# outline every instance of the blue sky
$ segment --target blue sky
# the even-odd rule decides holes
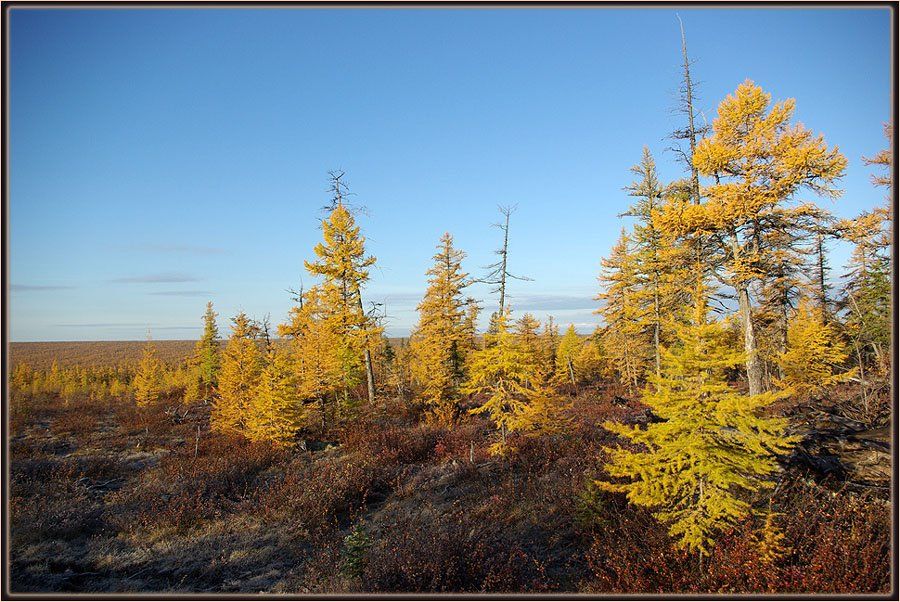
[[[97,340],[155,338],[195,338],[207,299],[214,301],[223,329],[238,310],[282,321],[318,234],[319,209],[327,200],[327,170],[344,169],[355,200],[370,211],[359,219],[378,262],[366,298],[388,304],[388,333],[403,336],[413,324],[435,245],[445,230],[469,256],[463,267],[475,273],[495,259],[497,204],[519,204],[511,225],[510,270],[534,279],[510,285],[513,308],[592,329],[599,264],[619,233],[629,199],[623,191],[645,144],[655,153],[663,180],[682,175],[665,135],[681,123],[675,111],[681,59],[677,11],[685,22],[702,112],[711,120],[718,102],[749,77],[778,99],[797,98],[797,119],[841,148],[850,161],[840,200],[823,202],[839,216],[851,216],[881,201],[884,192],[872,188],[861,159],[885,147],[881,124],[891,119],[890,14],[887,9],[681,9],[671,8],[504,9],[12,10],[10,20],[9,314],[12,340]],[[848,251],[837,245],[831,256],[837,275]],[[497,302],[484,288],[472,288],[489,308]]]

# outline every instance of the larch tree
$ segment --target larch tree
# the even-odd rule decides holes
[[[655,162],[648,148],[644,147],[641,162],[630,169],[638,178],[625,189],[637,200],[624,215],[636,218],[631,238],[636,268],[635,299],[639,309],[634,317],[637,321],[636,327],[641,329],[651,341],[654,371],[658,376],[660,369],[659,347],[666,342],[668,328],[689,301],[690,282],[688,266],[692,263],[690,249],[659,230],[653,223],[653,214],[661,209],[665,191],[659,182]]]
[[[546,372],[551,373],[555,370],[557,349],[559,345],[560,338],[558,325],[554,321],[553,316],[547,316],[540,335],[540,342],[542,350],[542,366]]]
[[[636,391],[650,362],[653,351],[645,330],[641,326],[641,315],[638,266],[631,239],[623,229],[619,239],[608,258],[601,260],[602,270],[599,279],[602,289],[596,298],[604,304],[595,313],[602,315],[604,327],[600,335],[611,362],[618,373],[619,380],[632,394]]]
[[[527,355],[528,359],[538,368],[543,368],[542,348],[539,330],[541,326],[540,322],[531,314],[526,312],[514,323],[514,332],[520,346]]]
[[[555,366],[553,376],[554,382],[561,383],[569,382],[573,385],[577,384],[575,368],[575,363],[579,355],[582,345],[582,341],[577,333],[573,324],[570,324],[559,342],[555,355]]]
[[[412,363],[412,349],[408,339],[399,343],[392,359],[388,379],[388,386],[392,389],[396,390],[397,397],[404,400],[409,398],[413,384],[413,379],[411,367]]]
[[[374,404],[375,394],[374,375],[371,356],[371,347],[381,334],[382,330],[371,315],[364,310],[362,291],[370,276],[369,270],[376,262],[376,258],[365,253],[365,239],[362,235],[353,215],[344,202],[346,187],[341,180],[343,173],[332,174],[332,180],[334,196],[328,217],[321,222],[323,241],[314,248],[317,261],[305,262],[306,269],[313,275],[322,278],[320,296],[324,306],[335,318],[343,345],[343,355],[345,362],[345,389],[356,383],[359,373],[364,371],[369,402]]]
[[[323,304],[319,288],[314,287],[298,297],[299,304],[290,309],[288,322],[278,326],[278,334],[290,340],[290,357],[294,367],[299,398],[303,404],[318,407],[319,421],[323,433],[327,427],[329,400],[335,399],[344,382],[344,363],[342,359],[341,325],[338,321],[339,317]]]
[[[642,427],[610,422],[604,424],[605,428],[644,448],[638,451],[617,447],[608,447],[606,469],[613,481],[597,481],[598,486],[605,490],[624,493],[631,503],[654,509],[656,518],[669,525],[669,532],[679,547],[704,555],[708,554],[717,534],[752,512],[748,494],[772,486],[771,477],[779,470],[775,455],[787,453],[796,440],[783,434],[787,424],[783,419],[762,416],[761,412],[780,396],[772,392],[755,395],[742,395],[728,384],[725,371],[743,362],[742,354],[726,345],[726,332],[718,322],[708,320],[708,310],[702,294],[697,294],[698,302],[692,322],[677,326],[677,344],[663,350],[661,377],[650,376],[653,387],[647,387],[642,400],[661,420]]]
[[[769,267],[766,273],[761,275],[755,291],[759,302],[754,314],[754,319],[760,356],[766,375],[767,382],[771,382],[770,367],[778,370],[781,377],[778,357],[787,350],[789,321],[798,301],[802,295],[812,289],[813,284],[806,278],[804,272],[809,271],[802,245],[803,235],[794,231],[781,229],[772,229],[765,233]]]
[[[812,203],[791,203],[802,188],[832,199],[841,193],[832,184],[842,176],[847,163],[836,147],[829,149],[822,136],[815,136],[801,125],[791,125],[795,104],[793,98],[771,106],[771,96],[749,80],[743,83],[719,105],[710,136],[698,142],[693,162],[701,175],[713,178],[715,182],[706,188],[706,201],[698,205],[682,203],[670,205],[654,219],[660,229],[683,234],[702,234],[713,240],[726,272],[718,276],[736,291],[743,332],[747,375],[751,394],[761,393],[765,388],[765,374],[756,339],[751,290],[768,272],[771,258],[765,233],[773,229],[789,229],[801,220],[816,220],[824,212]]]
[[[218,329],[216,321],[217,315],[213,309],[213,304],[209,300],[203,318],[203,333],[195,346],[191,362],[194,373],[186,391],[186,399],[193,400],[197,399],[208,400],[216,386],[218,373],[220,365],[220,346]]]
[[[573,364],[576,377],[579,382],[591,382],[601,376],[603,369],[603,357],[601,353],[600,342],[598,336],[591,336],[583,341],[574,360]]]
[[[245,434],[251,441],[267,441],[282,447],[294,446],[297,434],[303,426],[307,414],[306,409],[299,396],[297,376],[292,360],[287,353],[273,348],[266,354],[264,365],[245,411]]]
[[[135,400],[139,407],[145,407],[159,400],[160,394],[163,387],[163,367],[153,341],[149,338],[143,349],[142,357],[132,383]]]
[[[822,394],[826,388],[853,378],[857,374],[857,369],[843,370],[848,357],[846,346],[833,325],[825,319],[822,309],[814,306],[807,300],[803,300],[800,304],[796,314],[789,324],[786,350],[778,356],[778,362],[783,376],[775,380],[775,384],[789,394],[801,398],[808,398]]]
[[[470,336],[466,322],[466,301],[461,294],[468,283],[468,275],[462,270],[463,252],[453,247],[453,237],[448,233],[444,233],[437,247],[437,253],[433,256],[434,264],[426,273],[429,277],[425,296],[418,306],[419,320],[410,340],[411,350],[411,370],[414,377],[421,385],[423,398],[431,418],[447,426],[455,420],[458,389],[463,377],[464,362]]]
[[[255,393],[263,367],[263,359],[258,340],[258,330],[254,322],[242,311],[232,321],[232,331],[223,351],[218,379],[217,395],[214,399],[211,414],[211,428],[216,431],[245,434],[247,410]]]
[[[891,336],[892,261],[891,250],[893,222],[891,198],[888,194],[887,202],[852,219],[838,221],[835,228],[841,237],[854,245],[838,306],[845,314],[845,329],[852,343],[858,369],[861,394],[864,405],[868,407],[868,386],[870,382],[885,379],[889,375]],[[881,151],[871,158],[863,158],[866,164],[886,168],[885,172],[872,175],[872,182],[877,186],[891,188],[892,153],[890,148]],[[885,125],[885,134],[891,142],[892,128]]]
[[[468,380],[462,392],[473,395],[484,395],[488,398],[479,406],[468,411],[473,414],[488,414],[500,432],[500,441],[491,447],[492,453],[499,454],[507,450],[507,437],[510,432],[537,431],[556,428],[560,416],[556,409],[559,400],[546,385],[546,380],[508,326],[510,310],[507,308],[495,318],[495,329],[485,334],[484,348],[474,351],[470,358]]]

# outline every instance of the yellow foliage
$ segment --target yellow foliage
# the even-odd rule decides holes
[[[355,385],[361,378],[364,365],[364,355],[379,339],[383,331],[363,309],[362,289],[369,278],[369,269],[376,263],[376,258],[365,253],[365,238],[361,233],[352,214],[342,203],[338,203],[326,219],[321,222],[323,240],[313,248],[318,261],[304,263],[310,274],[323,278],[321,284],[316,287],[316,295],[322,312],[331,324],[340,340],[342,368],[345,389]]]
[[[155,347],[149,339],[144,348],[142,358],[132,383],[135,400],[138,406],[143,407],[150,405],[158,400],[163,386],[163,369]],[[70,390],[64,391],[64,396],[70,397],[74,387]]]
[[[422,302],[418,306],[419,322],[410,340],[411,361],[410,368],[413,377],[421,385],[422,397],[431,418],[446,425],[452,424],[456,413],[457,390],[462,378],[465,355],[473,345],[467,314],[471,307],[462,297],[462,290],[467,284],[468,275],[462,271],[461,262],[465,256],[463,252],[453,248],[453,238],[446,232],[439,243],[433,266],[427,271],[429,284]],[[469,315],[473,325],[475,316]]]
[[[845,382],[857,374],[856,367],[843,372],[841,368],[849,357],[846,347],[832,324],[824,320],[820,309],[813,306],[805,299],[800,305],[793,319],[789,324],[787,333],[788,343],[787,350],[778,357],[778,363],[784,375],[783,379],[775,379],[775,384],[788,393],[803,398],[820,394],[827,388],[841,382]]]
[[[544,375],[508,327],[510,310],[506,308],[504,312],[495,316],[495,330],[486,334],[483,348],[472,353],[468,368],[469,378],[462,392],[474,395],[488,395],[487,399],[479,406],[470,410],[472,414],[487,413],[500,430],[501,441],[491,450],[501,452],[507,444],[507,434],[511,432],[542,432],[556,429],[561,419],[559,412],[559,399],[546,384]]]
[[[289,356],[285,352],[272,351],[267,355],[265,366],[260,375],[258,383],[246,408],[246,416],[244,420],[245,433],[248,438],[255,441],[268,441],[280,446],[291,446],[295,443],[296,435],[302,426],[307,415],[306,409],[299,397],[295,367]]]
[[[785,535],[775,522],[775,518],[780,515],[770,509],[766,514],[766,519],[764,525],[756,534],[757,543],[761,560],[765,563],[771,564],[783,557],[791,552],[791,548],[785,543]]]
[[[293,307],[290,311],[290,322],[278,326],[279,335],[290,338],[290,358],[296,377],[297,394],[302,401],[319,403],[321,418],[323,425],[325,420],[325,402],[328,397],[335,394],[345,383],[343,351],[339,329],[339,317],[324,306],[321,297],[321,289],[314,287],[303,295],[301,305]]]
[[[560,341],[555,356],[556,361],[554,369],[553,378],[554,382],[560,384],[568,382],[572,384],[577,384],[577,379],[575,367],[575,363],[580,354],[583,342],[576,332],[574,325],[570,324]]]
[[[257,339],[258,332],[255,326],[242,311],[233,320],[232,333],[223,351],[218,379],[217,395],[214,400],[210,419],[212,429],[224,432],[245,433],[245,423],[247,410],[256,389],[263,366],[263,360]]]
[[[648,424],[645,428],[609,422],[603,426],[615,433],[645,447],[646,451],[632,451],[622,448],[605,448],[608,455],[607,471],[612,478],[626,481],[598,482],[600,488],[625,494],[631,503],[656,509],[654,516],[667,524],[679,547],[707,554],[716,534],[749,514],[751,510],[745,495],[771,486],[770,476],[778,470],[775,454],[787,452],[797,439],[784,436],[786,420],[761,416],[761,411],[779,397],[774,392],[751,396],[739,393],[728,385],[725,371],[743,361],[742,355],[728,348],[726,332],[719,323],[707,321],[705,301],[697,306],[693,323],[677,327],[678,344],[663,351],[662,376],[649,378],[653,386],[645,390],[642,401],[662,420]]]
[[[600,336],[613,367],[618,373],[619,381],[632,391],[636,390],[651,361],[652,344],[642,323],[643,311],[639,303],[640,296],[638,278],[638,267],[630,238],[623,229],[618,242],[613,248],[610,257],[601,261],[603,270],[599,278],[603,290],[596,298],[605,304],[595,312],[602,316],[605,324]]]

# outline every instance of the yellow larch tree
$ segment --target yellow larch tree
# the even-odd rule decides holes
[[[633,326],[639,329],[650,342],[654,371],[658,377],[660,370],[660,346],[668,342],[672,322],[677,319],[689,301],[690,279],[687,266],[691,263],[691,248],[656,228],[652,219],[654,213],[659,212],[664,202],[665,191],[658,179],[655,162],[648,148],[644,147],[641,162],[630,169],[637,179],[625,189],[637,200],[624,215],[636,218],[631,238],[632,244],[631,251],[634,255],[636,285],[634,289],[634,298],[638,308],[633,318],[638,322]]]
[[[144,347],[141,360],[132,382],[132,386],[135,400],[138,406],[145,407],[159,400],[160,394],[163,387],[163,367],[154,344],[149,338]]]
[[[771,476],[779,470],[775,455],[787,453],[797,439],[783,434],[788,423],[783,419],[763,416],[762,411],[782,394],[772,392],[756,395],[742,394],[728,384],[725,371],[742,363],[743,354],[726,346],[726,333],[720,323],[708,320],[706,301],[697,293],[698,303],[691,323],[676,326],[677,343],[662,352],[661,377],[652,376],[641,400],[661,419],[643,427],[607,422],[605,428],[645,448],[638,451],[617,447],[608,447],[606,469],[613,481],[597,481],[598,486],[609,491],[625,493],[629,502],[654,509],[656,518],[669,525],[669,532],[679,546],[706,556],[717,534],[752,512],[747,495],[772,486]]]
[[[285,352],[273,348],[266,355],[264,365],[245,411],[244,428],[245,435],[252,441],[267,441],[282,447],[289,447],[295,444],[297,434],[303,426],[307,413],[306,408],[300,399],[296,373],[292,358]]]
[[[500,441],[491,448],[493,453],[504,453],[507,448],[507,437],[510,432],[538,432],[555,429],[559,423],[559,399],[546,384],[545,378],[508,326],[510,311],[508,306],[503,313],[496,314],[494,321],[494,329],[485,334],[484,346],[471,355],[468,371],[468,381],[463,389],[463,393],[488,396],[481,405],[468,411],[473,414],[488,414],[500,432]]]
[[[518,343],[527,356],[529,362],[533,364],[536,369],[543,369],[543,351],[539,331],[541,324],[532,314],[526,312],[514,323],[514,333],[518,340]]]
[[[601,376],[603,369],[603,359],[600,347],[600,342],[597,336],[590,336],[583,340],[577,354],[574,358],[573,363],[575,373],[577,381],[589,383],[596,380]]]
[[[547,316],[540,335],[540,344],[542,351],[542,367],[548,374],[552,374],[555,369],[557,349],[559,345],[560,338],[558,325],[554,321],[553,316]]]
[[[218,379],[217,395],[214,399],[210,420],[212,429],[216,431],[246,434],[245,422],[248,408],[258,385],[263,365],[263,356],[259,347],[257,327],[244,312],[240,312],[232,321],[232,331],[223,351]]]
[[[362,291],[370,276],[370,268],[376,264],[376,257],[366,254],[365,241],[353,215],[343,200],[346,188],[340,179],[343,174],[332,174],[332,180],[334,196],[330,213],[321,223],[323,240],[314,247],[316,262],[305,261],[306,269],[313,275],[321,278],[319,297],[323,306],[334,322],[341,340],[345,382],[345,393],[363,378],[366,380],[369,403],[374,402],[375,390],[374,375],[371,357],[371,347],[377,343],[383,330],[364,309]]]
[[[602,290],[596,298],[604,304],[595,312],[602,316],[604,323],[600,336],[611,363],[618,374],[618,380],[632,393],[636,392],[650,364],[653,353],[652,344],[641,324],[642,310],[639,301],[639,278],[638,267],[631,240],[623,228],[619,239],[608,258],[601,260],[602,270],[599,280]]]
[[[343,368],[339,318],[324,306],[320,297],[321,289],[314,287],[298,298],[300,304],[290,309],[288,323],[278,324],[278,334],[290,341],[290,357],[296,377],[296,385],[300,401],[305,405],[312,405],[318,408],[320,426],[323,431],[327,428],[328,400],[336,398],[338,392],[345,384]]]
[[[848,357],[847,349],[833,323],[826,321],[820,308],[814,307],[809,300],[803,300],[788,327],[786,351],[779,355],[778,361],[783,377],[774,381],[776,385],[791,395],[803,399],[820,395],[829,387],[842,382],[846,382],[857,374],[856,368],[844,370]]]
[[[447,425],[452,424],[456,415],[458,388],[462,380],[468,334],[466,324],[466,302],[462,296],[462,291],[468,284],[468,275],[462,269],[463,251],[453,248],[453,238],[449,233],[445,233],[438,244],[433,265],[426,273],[429,277],[425,296],[418,306],[419,320],[410,340],[411,350],[411,371],[422,390],[421,394],[431,420]]]
[[[573,385],[577,384],[575,365],[582,346],[582,340],[577,333],[575,329],[574,324],[570,324],[560,341],[555,354],[555,363],[553,375],[553,379],[556,383],[560,384],[568,382]]]
[[[713,178],[714,182],[705,189],[705,202],[698,204],[687,201],[671,204],[654,216],[654,222],[660,230],[681,234],[703,235],[716,244],[716,250],[725,269],[719,276],[736,291],[743,332],[746,370],[751,394],[761,393],[765,388],[764,371],[756,337],[751,289],[768,273],[771,259],[765,234],[772,229],[789,229],[803,220],[818,221],[825,212],[811,203],[791,203],[799,190],[805,189],[826,197],[836,197],[840,192],[832,184],[843,175],[847,162],[835,146],[829,149],[823,137],[814,135],[801,125],[791,125],[796,102],[792,99],[771,105],[771,96],[750,80],[743,83],[719,105],[711,136],[699,141],[692,161],[701,175]]]

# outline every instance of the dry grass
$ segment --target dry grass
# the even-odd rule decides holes
[[[308,451],[288,451],[208,432],[208,406],[189,406],[178,421],[164,411],[173,400],[140,411],[130,403],[32,399],[27,408],[14,408],[11,450],[12,589],[18,591],[319,593],[347,591],[594,592],[724,591],[885,592],[889,585],[890,508],[882,501],[806,483],[800,475],[788,474],[773,503],[784,516],[791,552],[773,565],[760,565],[749,523],[727,534],[701,573],[695,558],[674,552],[665,528],[615,495],[586,492],[588,483],[600,474],[600,450],[611,438],[599,425],[606,419],[641,421],[645,410],[635,402],[613,402],[612,391],[583,391],[572,410],[572,427],[565,436],[513,440],[516,451],[503,459],[486,455],[494,434],[485,420],[469,416],[453,429],[418,425],[393,406],[359,410],[354,420],[324,434],[308,433]]]

